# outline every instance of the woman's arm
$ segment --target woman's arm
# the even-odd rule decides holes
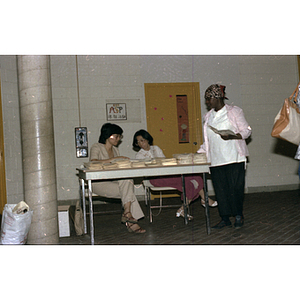
[[[165,158],[165,156],[162,150],[162,149],[155,145],[156,146],[152,146],[154,147],[154,151],[155,157],[161,158]]]
[[[147,157],[143,154],[146,154],[141,151],[143,150],[141,150],[137,152],[135,156],[136,159],[144,159]]]
[[[102,147],[97,144],[95,144],[91,147],[90,154],[90,161],[97,161],[105,163],[109,163],[114,160],[117,159],[129,159],[128,157],[122,156],[119,155],[119,152],[117,148],[114,149],[112,153],[113,157],[108,157],[111,156],[107,153],[106,149],[100,148]]]
[[[242,109],[236,106],[233,106],[228,112],[228,116],[231,123],[236,127],[238,132],[234,135],[221,135],[222,139],[226,140],[239,139],[246,139],[251,135],[252,131],[252,130],[245,118],[244,114]]]

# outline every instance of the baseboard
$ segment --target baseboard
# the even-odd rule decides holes
[[[251,193],[268,192],[284,191],[293,190],[297,190],[300,188],[300,184],[292,184],[288,185],[280,185],[268,186],[252,187],[248,187],[247,192],[247,193]]]

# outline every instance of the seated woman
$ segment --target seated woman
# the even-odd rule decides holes
[[[153,137],[145,130],[141,129],[134,134],[133,141],[133,147],[140,149],[136,155],[136,159],[155,158],[165,158],[163,151],[156,145],[153,146]],[[200,196],[201,198],[201,203],[204,207],[205,205],[203,185],[203,181],[202,177],[198,175],[191,174],[185,176],[185,182],[186,192],[187,204],[189,204]],[[151,179],[150,182],[153,186],[158,187],[171,187],[175,188],[182,193],[182,183],[181,176],[179,175],[177,176],[167,176]],[[176,213],[176,217],[184,217],[184,209],[182,205]],[[209,205],[213,207],[217,206],[217,202],[209,198]],[[188,214],[188,219],[191,220],[194,218]]]
[[[121,222],[125,224],[129,232],[138,233],[143,233],[147,230],[142,229],[137,223],[137,220],[145,216],[138,202],[134,193],[134,185],[133,180],[129,179],[117,180],[101,182],[101,181],[92,183],[92,188],[94,193],[100,196],[111,198],[121,198],[124,211],[121,218]],[[123,129],[115,124],[107,123],[102,126],[98,143],[93,144],[90,151],[90,161],[100,161],[107,164],[117,158],[123,158],[128,159],[128,158],[120,155],[117,146],[122,138]]]

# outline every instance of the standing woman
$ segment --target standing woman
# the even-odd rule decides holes
[[[204,119],[204,141],[197,153],[205,152],[208,160],[211,164],[210,171],[213,185],[218,203],[218,209],[221,220],[218,224],[211,228],[219,229],[231,225],[230,216],[235,217],[234,228],[240,228],[244,225],[243,207],[245,178],[246,158],[249,154],[245,141],[251,134],[251,128],[248,124],[244,116],[242,109],[236,106],[232,106],[224,103],[225,98],[225,86],[214,84],[207,88],[205,92],[205,102],[209,110]],[[229,130],[233,133],[217,133],[212,129],[223,130]]]
[[[133,180],[129,179],[124,180],[117,180],[101,182],[96,182],[92,183],[93,192],[98,195],[109,198],[121,198],[124,211],[121,218],[121,222],[125,224],[129,232],[138,233],[143,233],[147,230],[142,229],[137,223],[137,220],[145,216],[138,202],[134,193],[134,185]],[[92,145],[90,152],[90,161],[100,161],[107,164],[117,158],[129,159],[128,158],[120,155],[117,147],[122,137],[123,131],[121,127],[115,124],[107,123],[102,126],[98,143]]]

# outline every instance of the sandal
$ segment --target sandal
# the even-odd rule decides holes
[[[130,233],[134,233],[138,234],[141,233],[145,233],[146,231],[146,230],[141,228],[138,224],[129,222],[125,222],[127,223],[125,224],[127,228]],[[139,226],[138,227],[137,229],[131,228],[135,226]]]
[[[218,206],[218,202],[216,201],[214,201],[213,200],[209,198],[209,202],[212,201],[214,202],[212,203],[214,204],[208,206],[213,207],[214,207]],[[201,204],[204,208],[205,206],[205,200],[203,199],[201,199]]]
[[[184,219],[184,209],[182,206],[176,213],[176,217],[183,217]],[[192,216],[189,214],[187,214],[187,217],[189,221],[193,220],[193,216]]]
[[[121,223],[125,224],[126,222],[133,223],[137,223],[137,220],[136,219],[132,217],[131,212],[126,212],[128,213],[123,213],[121,219]],[[130,214],[130,217],[128,217],[128,214]]]

